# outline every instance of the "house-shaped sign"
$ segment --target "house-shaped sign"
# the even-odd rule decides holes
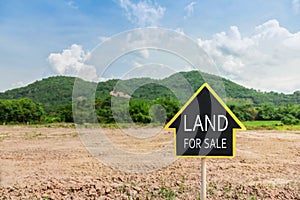
[[[207,83],[204,83],[171,120],[166,124],[165,129],[174,131],[175,151],[175,155],[181,157],[197,157],[220,158],[232,158],[235,156],[236,146],[236,129],[246,130],[244,126],[237,118],[221,99]]]

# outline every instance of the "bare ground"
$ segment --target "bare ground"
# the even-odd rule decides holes
[[[37,128],[21,126],[0,126],[0,199],[197,199],[200,195],[200,159],[179,159],[166,167],[158,170],[146,173],[126,173],[106,166],[90,155],[82,143],[75,129],[69,128],[49,128],[43,127]],[[300,131],[245,131],[237,133],[237,156],[233,159],[207,159],[207,193],[208,199],[300,199]],[[134,151],[138,150],[145,151],[151,151],[155,147],[144,145],[137,139],[123,135],[121,140],[115,139],[120,137],[119,130],[105,129],[111,140],[116,142],[126,149],[130,143],[135,142]],[[164,145],[169,141],[173,141],[173,133],[163,132],[153,140],[155,144],[161,142],[158,146]],[[143,132],[144,128],[138,131]],[[152,132],[150,128],[146,130]]]

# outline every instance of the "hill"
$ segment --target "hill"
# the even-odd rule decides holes
[[[173,91],[177,92],[179,97],[186,100],[191,96],[186,96],[188,90],[187,86],[190,84],[192,90],[195,91],[205,82],[208,82],[212,88],[216,91],[221,98],[227,102],[236,102],[240,104],[253,104],[255,105],[268,104],[276,106],[288,104],[290,103],[295,104],[300,104],[300,91],[297,91],[292,94],[288,94],[273,92],[261,92],[254,89],[250,89],[243,86],[235,83],[227,79],[215,75],[204,73],[202,72],[200,77],[199,72],[195,71],[191,71],[187,72],[180,72],[172,75],[164,79],[160,80],[155,80],[147,78],[137,78],[129,80],[122,80],[118,82],[117,89],[122,91],[126,93],[132,94],[132,98],[139,98],[148,99],[152,100],[161,97],[171,97],[175,98]],[[140,85],[144,85],[143,86],[134,91],[130,91],[134,88],[136,88]],[[170,89],[167,88],[172,88],[172,92]],[[225,95],[223,89],[225,89]]]
[[[300,104],[300,91],[297,91],[292,94],[288,94],[272,92],[261,92],[254,89],[250,89],[235,83],[227,79],[214,75],[203,73],[202,72],[200,77],[198,71],[192,71],[188,72],[180,72],[172,75],[164,79],[159,80],[155,80],[148,78],[137,78],[126,80],[121,80],[115,79],[97,83],[96,98],[107,98],[110,96],[110,92],[116,88],[117,92],[122,92],[126,94],[131,94],[133,99],[138,98],[153,100],[162,97],[166,97],[175,98],[173,91],[176,91],[182,99],[187,99],[191,96],[186,96],[187,85],[182,82],[187,81],[195,92],[204,82],[204,80],[208,82],[223,99],[228,102],[237,102],[241,104],[252,104],[256,105],[267,104],[278,106],[290,103],[296,104]],[[10,90],[0,94],[0,99],[13,99],[28,98],[37,103],[41,103],[46,113],[55,112],[62,105],[70,104],[72,101],[73,88],[75,77],[57,76],[43,79],[35,82],[27,86]],[[94,88],[96,83],[95,83],[83,81],[88,88]],[[224,84],[226,95],[221,93],[221,87],[220,80]],[[172,91],[169,88],[172,88]]]
[[[35,82],[27,86],[10,90],[0,94],[0,99],[13,99],[28,98],[34,101],[43,105],[45,111],[48,112],[53,111],[58,105],[62,105],[71,102],[72,98],[72,94],[73,86],[75,78],[73,77],[55,76],[57,77],[52,77],[43,79]]]

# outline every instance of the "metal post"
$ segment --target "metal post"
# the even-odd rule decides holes
[[[206,200],[206,158],[201,158],[201,200]]]

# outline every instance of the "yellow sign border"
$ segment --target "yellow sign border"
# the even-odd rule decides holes
[[[236,130],[246,130],[245,126],[242,123],[234,114],[222,100],[210,86],[206,83],[204,83],[192,96],[184,105],[164,127],[165,130],[170,130],[174,132],[174,153],[176,157],[183,158],[234,158],[236,154]],[[223,107],[241,128],[233,128],[232,132],[233,136],[232,138],[233,148],[232,150],[233,152],[232,156],[201,156],[197,155],[189,156],[183,156],[185,155],[177,156],[176,153],[176,128],[170,128],[171,125],[179,116],[186,108],[197,96],[204,88],[207,88],[209,91]]]

